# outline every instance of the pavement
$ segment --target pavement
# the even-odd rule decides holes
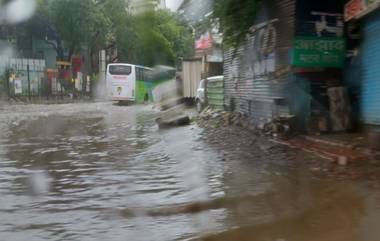
[[[320,135],[311,134],[301,135],[293,135],[277,133],[273,128],[269,126],[269,129],[258,129],[250,125],[249,120],[236,114],[208,109],[203,112],[200,117],[211,122],[216,126],[225,126],[236,125],[249,130],[258,135],[265,135],[274,143],[281,144],[292,148],[296,148],[313,154],[334,163],[345,166],[353,162],[363,162],[380,160],[380,151],[375,150],[370,146],[379,141],[378,135],[376,133],[369,142],[369,135],[365,132],[347,133],[349,132],[332,133]]]
[[[361,132],[355,133],[337,133],[322,135],[301,135],[286,141],[278,141],[283,144],[299,148],[309,152],[312,152],[317,155],[324,158],[337,163],[340,165],[346,165],[352,162],[359,161],[366,161],[375,159],[380,156],[380,152],[370,148],[370,147],[366,133]]]
[[[342,143],[331,140],[325,140],[314,137],[308,136],[300,136],[285,141],[281,140],[274,139],[271,141],[281,144],[289,146],[289,147],[301,149],[307,152],[310,152],[320,157],[344,166],[352,162],[357,161],[365,161],[371,159],[371,152],[366,149],[355,149],[350,145],[344,146]]]
[[[343,132],[344,133],[334,133],[322,135],[311,135],[303,136],[303,139],[304,138],[311,141],[318,141],[325,144],[340,147],[348,148],[350,149],[369,148],[368,138],[366,133],[362,132],[347,133]]]

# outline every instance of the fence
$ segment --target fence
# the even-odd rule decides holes
[[[9,59],[7,72],[8,74],[8,94],[13,97],[18,96],[28,96],[29,98],[32,96],[37,96],[40,94],[45,74],[44,75],[45,65],[45,61],[36,59]]]
[[[57,69],[46,69],[45,61],[41,59],[0,59],[0,73],[3,73],[2,77],[3,81],[3,88],[7,93],[8,97],[16,99],[20,98],[24,99],[28,98],[30,100],[36,97],[57,98],[74,97],[79,98],[88,96],[91,96],[91,82],[89,77],[84,77],[83,73],[77,73],[75,78],[71,77],[65,79],[62,77]]]

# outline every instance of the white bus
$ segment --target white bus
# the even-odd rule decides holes
[[[151,74],[152,70],[146,67],[123,63],[114,63],[107,66],[106,79],[108,92],[110,97],[113,101],[118,101],[122,102],[124,101],[137,102],[152,101],[152,85]]]

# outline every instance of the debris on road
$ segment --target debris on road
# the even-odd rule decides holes
[[[188,125],[190,124],[190,117],[187,115],[182,115],[184,116],[179,116],[174,118],[165,120],[166,119],[158,118],[157,117],[156,122],[161,129],[173,127]]]
[[[263,122],[258,124],[242,113],[235,112],[235,113],[207,108],[200,114],[200,117],[198,123],[201,127],[213,129],[221,127],[230,128],[232,125],[238,127],[246,132],[248,131],[251,135],[269,137],[272,142],[276,142],[294,148],[300,149],[309,152],[311,152],[320,157],[330,160],[334,163],[341,166],[345,166],[355,161],[364,161],[375,158],[366,149],[356,148],[352,145],[347,146],[331,141],[321,141],[317,138],[310,136],[298,135],[294,130],[294,116],[282,116],[266,123]],[[373,135],[372,139],[377,140],[375,135]],[[377,141],[372,142],[377,143]]]
[[[292,116],[288,117],[284,117],[278,118],[270,122],[262,123],[259,124],[251,120],[245,115],[241,113],[237,112],[231,112],[219,110],[214,110],[208,107],[200,114],[200,118],[198,122],[201,126],[208,127],[206,126],[211,125],[215,127],[224,126],[224,127],[232,125],[242,127],[246,130],[248,130],[258,135],[274,137],[275,138],[285,138],[289,137],[292,133],[292,125],[291,123],[294,117]]]

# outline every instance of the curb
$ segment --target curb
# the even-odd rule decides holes
[[[320,144],[328,145],[334,147],[344,148],[353,150],[354,149],[359,149],[354,147],[354,145],[346,144],[340,142],[334,141],[323,140],[315,137],[303,135],[299,136],[299,137],[304,139],[308,141]]]
[[[313,142],[314,143],[321,144],[337,148],[343,148],[349,150],[355,150],[366,154],[367,155],[380,155],[380,151],[374,150],[368,147],[355,147],[354,145],[346,144],[335,141],[322,140],[318,138],[304,135],[299,136],[299,137],[307,141]]]
[[[306,152],[312,153],[322,158],[338,164],[344,166],[351,162],[364,160],[370,157],[373,153],[371,150],[363,148],[352,148],[355,146],[332,141],[318,139],[318,138],[303,135],[287,141],[282,141],[272,140],[272,142],[288,146],[289,147],[298,149],[302,150]]]

